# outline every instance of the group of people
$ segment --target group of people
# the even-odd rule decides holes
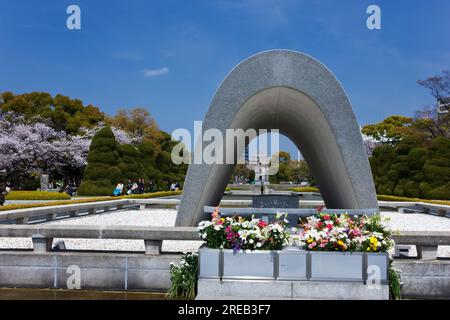
[[[5,198],[7,194],[8,195],[11,190],[9,183],[6,183],[0,182],[0,206],[3,206],[5,202]]]
[[[113,192],[113,196],[118,196],[126,194],[128,195],[135,194],[142,194],[142,193],[154,191],[154,187],[155,187],[152,181],[151,181],[147,184],[145,180],[146,179],[141,178],[134,181],[132,179],[128,179],[127,185],[125,186],[122,181],[119,182]]]

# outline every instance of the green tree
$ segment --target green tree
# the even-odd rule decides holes
[[[312,180],[312,174],[310,169],[306,161],[302,160],[290,160],[288,163],[288,175],[289,179],[287,180],[297,183],[299,183],[305,180],[309,181],[310,183]]]
[[[421,190],[425,197],[439,199],[450,199],[450,139],[439,137],[434,139],[429,151],[430,157],[425,163],[423,168],[425,181],[421,185]]]
[[[388,117],[381,122],[374,124],[367,125],[363,127],[362,132],[367,135],[375,138],[375,139],[384,143],[395,145],[400,142],[402,138],[406,135],[411,134],[411,130],[408,130],[409,125],[413,122],[413,119],[409,117],[396,115]]]
[[[245,179],[251,181],[255,180],[255,172],[254,170],[250,170],[246,164],[237,164],[234,169],[233,173],[230,179],[232,184],[235,181],[237,176],[238,180]]]
[[[278,170],[276,174],[272,175],[269,176],[269,179],[270,183],[274,183],[277,184],[283,181],[289,181],[290,177],[289,162],[291,161],[291,157],[289,153],[284,151],[281,151],[277,153],[272,155],[271,162],[271,167],[276,167],[278,161]]]
[[[110,127],[104,127],[96,133],[91,144],[88,156],[88,164],[84,172],[83,182],[81,184],[78,190],[78,194],[83,195],[88,195],[92,196],[97,195],[111,195],[115,186],[122,178],[122,173],[118,166],[121,153],[121,148],[114,135]]]
[[[23,116],[27,121],[34,122],[38,122],[43,120],[49,123],[54,129],[64,131],[68,133],[75,134],[79,132],[80,128],[85,127],[89,128],[94,126],[104,120],[104,115],[97,107],[90,105],[84,106],[80,99],[75,99],[59,94],[53,97],[48,93],[44,92],[34,92],[14,95],[12,92],[3,92],[0,96],[0,114],[8,112],[13,112]]]
[[[118,166],[122,174],[123,181],[130,179],[135,181],[142,178],[147,180],[147,175],[146,177],[145,171],[141,163],[140,158],[141,160],[141,155],[138,149],[132,145],[126,144],[121,146],[122,152],[122,156],[120,162]]]

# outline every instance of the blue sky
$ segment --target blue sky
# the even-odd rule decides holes
[[[433,102],[427,91],[417,85],[416,81],[450,67],[450,0],[418,1],[407,0],[385,1],[349,0],[345,1],[315,0],[258,0],[240,1],[224,0],[112,1],[48,0],[44,1],[0,0],[0,90],[21,93],[33,91],[46,91],[54,94],[58,93],[82,99],[85,104],[92,103],[111,115],[119,108],[146,107],[163,130],[170,132],[178,127],[193,129],[193,121],[203,119],[215,90],[231,68],[247,57],[260,51],[277,48],[286,48],[304,52],[318,59],[330,68],[343,85],[351,101],[359,124],[375,123],[392,114],[413,115],[415,110]],[[380,5],[382,14],[382,30],[370,30],[366,29],[367,7],[371,4]],[[81,30],[67,30],[66,25],[66,9],[71,3],[81,7]],[[290,145],[283,141],[281,146],[292,150]]]

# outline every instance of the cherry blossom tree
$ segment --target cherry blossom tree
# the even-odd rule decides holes
[[[82,171],[87,163],[87,157],[92,138],[95,134],[104,125],[102,124],[90,129],[83,128],[80,135],[72,135],[68,134],[63,131],[57,131],[49,126],[45,121],[41,121],[31,123],[27,121],[22,117],[12,113],[6,113],[1,116],[0,121],[0,175],[4,176],[9,179],[16,180],[27,177],[37,176],[43,173],[56,173],[62,176],[67,172],[76,172],[81,177]],[[129,144],[141,142],[139,137],[132,137],[121,129],[112,128],[118,142],[122,144]]]

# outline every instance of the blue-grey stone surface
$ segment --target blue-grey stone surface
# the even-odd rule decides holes
[[[255,208],[299,208],[299,195],[256,195],[252,197],[252,207]]]

